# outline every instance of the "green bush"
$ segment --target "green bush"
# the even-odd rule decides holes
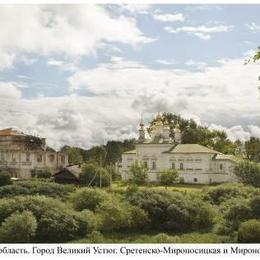
[[[72,194],[71,199],[74,209],[80,211],[84,209],[95,210],[98,205],[105,201],[110,200],[112,199],[112,195],[103,190],[96,188],[81,188],[76,191],[76,192]]]
[[[0,228],[0,242],[3,243],[27,243],[32,242],[37,228],[37,221],[32,212],[28,211],[25,211],[21,212],[15,212],[5,219]]]
[[[249,204],[248,200],[244,200],[246,199],[242,200],[236,200],[236,203],[230,206],[228,210],[224,213],[224,219],[225,219],[227,223],[227,227],[228,225],[232,231],[237,230],[238,227],[240,223],[251,218],[252,218],[252,210]]]
[[[107,200],[101,203],[98,207],[96,211],[99,216],[101,220],[101,230],[108,231],[127,229],[144,228],[149,221],[146,213],[141,209],[137,207],[133,206],[126,202],[121,201],[118,199],[114,199],[112,200]]]
[[[87,233],[88,234],[96,230],[99,230],[100,224],[100,218],[90,210],[84,210],[80,212],[77,212],[75,215],[76,221],[77,221],[79,226],[78,231],[79,231],[78,233],[79,237],[85,237]]]
[[[138,185],[143,185],[147,184],[148,180],[148,170],[144,165],[139,162],[135,162],[130,168],[130,182],[134,183]]]
[[[238,242],[241,243],[260,243],[260,221],[255,219],[250,219],[252,220],[249,220],[240,224],[238,231]]]
[[[94,231],[87,236],[87,241],[85,242],[90,243],[104,243],[105,241],[105,239],[103,235],[98,231]]]
[[[163,190],[158,191],[145,189],[146,190],[140,190],[135,193],[127,195],[127,200],[133,205],[137,206],[143,209],[147,213],[151,223],[150,228],[155,229],[153,228],[175,231],[182,231],[203,229],[211,227],[213,223],[215,212],[210,204],[204,202],[199,198],[194,197],[186,196],[178,192]]]
[[[21,181],[17,182],[12,185],[8,185],[1,187],[0,188],[0,198],[6,197],[10,197],[20,195],[44,195],[52,197],[63,197],[67,195],[75,190],[75,186],[71,185],[63,185],[55,183],[49,182],[45,182],[37,180],[31,180],[29,181]]]
[[[0,170],[0,186],[10,185],[12,183],[10,175],[6,170]]]
[[[249,204],[252,210],[253,217],[256,218],[260,218],[260,196],[256,196],[251,199]]]
[[[49,168],[43,168],[45,169],[40,169],[36,170],[36,177],[38,178],[47,179],[51,177],[52,175],[52,174]]]
[[[249,161],[241,161],[235,168],[235,173],[242,183],[251,185],[256,187],[260,187],[260,164],[255,162]]]
[[[43,196],[20,196],[6,199],[0,199],[0,223],[2,222],[12,214],[16,212],[31,211],[37,220],[38,226],[35,237],[35,241],[42,242],[65,242],[76,238],[78,234],[79,223],[76,220],[74,212],[64,203],[56,199],[51,198],[47,198]]]
[[[179,174],[177,170],[173,169],[166,169],[168,170],[163,170],[159,172],[158,173],[158,180],[161,185],[166,186],[170,186],[178,182]]]
[[[208,191],[204,196],[204,199],[210,201],[212,204],[219,205],[224,202],[230,199],[239,198],[247,198],[257,193],[257,190],[251,187],[244,186],[243,184],[237,183],[225,183],[227,184],[222,184],[215,187],[211,187]]]

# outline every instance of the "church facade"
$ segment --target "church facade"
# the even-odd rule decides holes
[[[236,164],[236,158],[232,155],[227,155],[198,144],[181,144],[181,132],[178,123],[175,124],[174,134],[174,138],[170,138],[170,126],[164,123],[161,116],[157,115],[155,123],[152,127],[149,138],[146,138],[146,132],[143,122],[140,123],[139,138],[136,144],[136,149],[122,154],[122,161],[120,171],[122,180],[127,180],[131,178],[130,167],[136,162],[142,162],[144,166],[148,169],[148,179],[152,182],[156,182],[158,173],[162,170],[169,169],[176,169],[179,173],[180,179],[185,183],[204,184],[230,182],[236,180],[234,173],[234,168]]]
[[[58,152],[46,146],[45,138],[42,138],[26,134],[18,131],[11,128],[0,130],[0,169],[6,169],[10,173],[11,177],[24,179],[31,178],[35,173],[35,171],[47,168],[53,173],[62,168],[68,165],[68,155],[62,152]]]

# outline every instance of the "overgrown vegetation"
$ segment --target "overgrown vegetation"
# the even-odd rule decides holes
[[[95,242],[174,243],[218,243],[245,242],[255,243],[260,242],[259,224],[260,220],[260,189],[240,183],[223,184],[215,186],[204,186],[199,189],[188,189],[184,190],[176,184],[172,187],[165,188],[156,186],[142,187],[131,184],[128,189],[99,188],[77,187],[73,185],[62,185],[51,182],[34,179],[35,180],[17,182],[0,188],[0,242],[10,242],[18,243],[23,242],[40,243],[65,242]]]

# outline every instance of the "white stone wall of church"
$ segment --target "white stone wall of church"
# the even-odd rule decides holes
[[[174,163],[176,168],[184,179],[184,182],[188,183],[217,183],[230,181],[235,180],[233,172],[234,165],[235,163],[231,161],[223,160],[216,161],[212,160],[212,154],[176,154],[158,153],[157,148],[153,146],[153,149],[146,149],[146,147],[142,147],[141,151],[138,150],[137,155],[133,154],[124,154],[122,157],[122,163],[121,174],[123,180],[129,180],[129,171],[130,167],[136,160],[141,161],[146,161],[148,166],[148,173],[149,181],[157,181],[157,172],[164,169],[168,169],[172,168],[172,163]],[[154,171],[152,168],[152,164],[154,160],[156,163],[156,168]],[[183,163],[183,170],[180,170],[180,163]],[[220,163],[223,166],[220,169]],[[195,177],[198,180],[195,182]]]

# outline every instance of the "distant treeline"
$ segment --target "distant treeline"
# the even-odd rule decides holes
[[[181,116],[170,113],[163,113],[162,117],[163,121],[169,123],[172,138],[174,138],[174,129],[178,121],[182,134],[182,143],[186,144],[190,143],[194,143],[203,145],[223,153],[226,154],[233,154],[256,162],[260,162],[260,139],[252,137],[244,145],[239,139],[234,142],[229,140],[226,131],[212,130],[205,126],[198,125],[193,119],[183,119]],[[78,147],[63,146],[62,150],[67,152],[69,156],[69,164],[79,164],[90,161],[95,161],[101,166],[113,165],[117,162],[120,161],[122,153],[129,150],[135,149],[135,138],[122,141],[108,141],[106,145],[95,146],[89,149],[85,149]],[[155,122],[153,119],[148,126],[148,132],[150,131],[151,127]]]

